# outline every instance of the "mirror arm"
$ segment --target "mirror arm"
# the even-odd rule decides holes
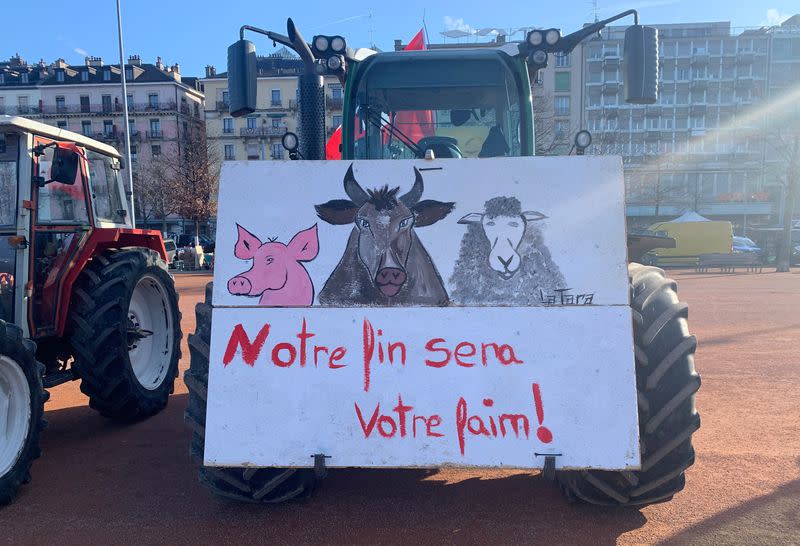
[[[568,35],[563,37],[558,43],[554,51],[569,53],[581,42],[590,36],[599,32],[609,24],[630,15],[634,15],[634,24],[638,26],[639,22],[638,12],[634,9],[630,9],[606,19],[594,23]]]
[[[243,25],[240,29],[240,39],[243,40],[245,30],[247,30],[261,34],[266,36],[273,41],[294,49],[294,46],[287,36],[282,35],[271,31],[267,31],[253,26],[247,25]]]

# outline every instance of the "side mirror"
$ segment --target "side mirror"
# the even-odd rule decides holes
[[[229,46],[228,51],[227,69],[228,75],[229,108],[230,114],[234,117],[238,117],[252,113],[256,110],[257,82],[256,51],[255,45],[250,41],[241,39]]]
[[[48,182],[55,182],[70,185],[74,185],[78,174],[80,159],[80,155],[73,149],[56,146],[54,153],[54,157]]]
[[[624,90],[626,103],[639,104],[653,104],[657,101],[658,75],[658,34],[656,28],[639,25],[632,25],[625,31],[623,58]]]

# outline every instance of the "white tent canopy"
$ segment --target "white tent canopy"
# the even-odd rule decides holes
[[[690,211],[685,213],[679,217],[674,219],[669,222],[673,223],[696,222],[706,222],[711,221],[694,211]]]

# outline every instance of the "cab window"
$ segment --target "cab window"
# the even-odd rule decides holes
[[[88,150],[87,155],[89,166],[89,183],[96,221],[122,224],[126,223],[127,213],[122,195],[119,171],[113,158]]]
[[[37,223],[42,224],[88,224],[89,220],[81,172],[78,168],[75,182],[71,185],[55,182],[51,182],[37,189]],[[53,161],[56,146],[48,146],[36,163],[36,175],[46,181],[50,179],[50,171]]]

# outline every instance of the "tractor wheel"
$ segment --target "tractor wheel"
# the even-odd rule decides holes
[[[48,397],[42,386],[43,365],[35,360],[35,344],[31,341],[23,338],[22,331],[17,327],[0,320],[0,506],[12,501],[19,486],[30,481],[30,468],[33,461],[40,456],[39,436],[45,425],[43,417],[44,403]]]
[[[277,503],[310,496],[316,486],[316,478],[312,469],[263,468],[203,467],[209,361],[209,349],[211,333],[212,310],[211,305],[212,282],[206,286],[205,302],[196,305],[196,332],[188,338],[190,353],[190,368],[184,373],[184,380],[189,392],[189,400],[185,415],[185,421],[192,430],[190,454],[201,466],[199,476],[200,481],[215,495],[223,498],[254,503]]]
[[[687,305],[678,301],[675,282],[665,277],[664,270],[638,264],[629,264],[635,352],[641,455],[641,470],[620,472],[587,470],[557,472],[557,480],[569,498],[599,505],[645,505],[669,500],[686,485],[684,471],[694,463],[695,456],[691,441],[692,434],[700,427],[700,419],[695,409],[694,396],[700,385],[700,378],[693,367],[696,338],[687,332]]]
[[[178,301],[173,279],[166,271],[166,265],[157,253],[151,250],[138,248],[112,251],[94,256],[76,282],[70,309],[71,342],[75,353],[74,368],[81,379],[81,389],[90,399],[90,406],[106,417],[122,421],[134,421],[156,414],[164,408],[173,389],[179,363],[181,334]]]

